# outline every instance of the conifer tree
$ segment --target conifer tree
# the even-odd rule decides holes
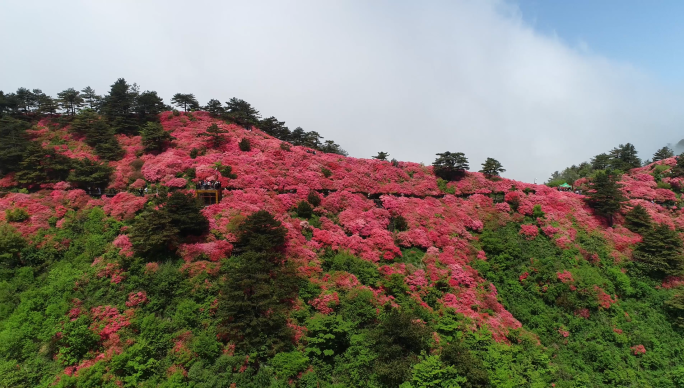
[[[94,89],[88,86],[81,90],[81,94],[84,103],[88,108],[93,110],[98,111],[102,100],[102,97],[97,94]]]
[[[131,134],[137,134],[139,129],[134,113],[135,102],[138,96],[137,85],[129,85],[124,78],[119,78],[111,87],[110,93],[104,98],[102,110],[108,122],[114,129],[116,133]]]
[[[115,136],[114,129],[94,111],[90,109],[84,109],[75,116],[71,126],[71,130],[78,134],[85,136],[85,143],[94,148],[96,154],[105,160],[112,161],[122,159],[124,152]]]
[[[590,190],[587,196],[587,201],[590,206],[595,209],[597,214],[606,218],[609,225],[613,225],[613,216],[621,210],[623,202],[627,201],[620,189],[621,185],[616,181],[616,177],[600,170],[589,184]]]
[[[271,214],[265,211],[259,211],[249,216],[238,228],[238,240],[235,248],[241,253],[231,261],[229,270],[230,276],[220,295],[217,316],[221,322],[219,331],[222,336],[235,342],[238,350],[247,353],[257,353],[257,359],[261,360],[292,348],[292,332],[287,323],[287,312],[291,301],[296,298],[298,280],[293,266],[286,261],[282,253],[284,247],[287,231]]]
[[[635,148],[631,143],[629,143],[622,145],[622,144],[610,151],[610,161],[609,165],[611,169],[626,172],[631,169],[641,167],[641,159],[637,156],[637,152]]]
[[[670,175],[674,177],[679,177],[684,176],[684,153],[683,153],[678,156],[677,157],[677,161],[676,165],[671,168]]]
[[[173,225],[171,218],[168,212],[162,211],[147,210],[137,217],[131,229],[130,240],[137,255],[151,259],[155,258],[158,255],[164,255],[175,250],[178,240],[179,229]]]
[[[190,107],[190,110],[194,110],[199,109],[200,106],[199,103],[193,94],[189,94],[177,93],[172,97],[171,102],[175,105],[183,108],[186,113]]]
[[[647,231],[642,235],[643,239],[638,245],[634,253],[634,258],[643,265],[644,269],[653,276],[660,278],[667,276],[681,276],[684,272],[684,256],[682,250],[682,243],[677,232],[664,224],[659,225]]]
[[[468,160],[463,152],[459,152],[453,153],[446,151],[447,152],[435,154],[439,157],[433,162],[433,169],[436,176],[448,181],[459,179],[465,176],[466,172],[469,168]]]
[[[608,168],[610,164],[611,156],[605,153],[602,153],[597,155],[591,160],[591,165],[594,170],[604,170]]]
[[[30,128],[30,124],[24,121],[12,118],[6,115],[0,118],[0,176],[13,172],[18,170],[24,154],[29,144],[25,131]]]
[[[291,132],[287,126],[285,126],[285,122],[280,122],[274,116],[261,120],[258,124],[259,129],[268,134],[277,138],[281,140],[288,141],[290,137]]]
[[[387,160],[387,158],[390,154],[386,152],[380,151],[377,155],[372,157],[374,159],[385,161]]]
[[[244,152],[251,151],[251,143],[249,139],[247,138],[243,138],[239,143],[239,149]]]
[[[153,152],[151,151],[161,152],[169,142],[176,139],[175,137],[171,136],[171,133],[165,130],[160,123],[152,122],[147,122],[142,128],[141,132],[142,142],[145,152]]]
[[[223,108],[222,104],[219,100],[215,99],[211,99],[203,109],[211,114],[216,117],[217,117],[225,113],[225,108]]]
[[[83,104],[84,100],[79,91],[78,91],[73,88],[69,88],[57,94],[58,96],[60,105],[69,115],[73,116],[76,114],[76,110],[80,108]]]
[[[673,151],[670,147],[666,146],[660,149],[654,153],[652,160],[654,162],[666,159],[674,156],[674,152]]]
[[[67,179],[70,182],[81,188],[92,187],[96,187],[105,188],[109,183],[111,174],[113,173],[114,169],[105,162],[98,162],[85,158],[82,160],[77,160],[73,162],[74,170],[69,175]]]
[[[213,123],[207,128],[205,133],[199,133],[198,136],[203,137],[208,137],[211,143],[214,148],[218,148],[229,140],[223,135],[229,132],[228,130],[224,130],[220,128],[217,124]]]
[[[252,126],[258,126],[260,119],[260,113],[255,109],[246,101],[233,97],[226,104],[226,118],[236,124],[245,128],[249,128]]]
[[[20,183],[26,185],[48,183],[54,183],[66,180],[69,174],[71,167],[71,160],[65,156],[57,153],[53,148],[45,149],[37,142],[31,142],[24,153],[22,160],[19,166],[19,170],[16,175],[16,180]]]
[[[482,168],[479,172],[483,173],[488,178],[499,176],[499,174],[506,171],[498,160],[488,157],[484,163],[482,163]]]
[[[209,231],[209,222],[201,212],[203,206],[201,202],[191,194],[186,194],[176,190],[168,199],[162,208],[164,212],[168,213],[172,224],[178,230],[178,234],[182,237],[186,237],[192,235],[197,236],[201,236]]]
[[[652,218],[643,206],[637,205],[628,212],[625,217],[625,227],[634,233],[638,233],[643,235],[652,228]]]
[[[157,91],[145,91],[138,96],[135,101],[134,112],[137,114],[139,122],[143,123],[151,121],[158,121],[158,115],[169,108],[164,103],[162,98],[158,96]]]

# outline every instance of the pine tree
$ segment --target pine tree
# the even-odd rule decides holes
[[[151,259],[165,255],[176,250],[179,230],[173,224],[170,216],[168,212],[162,211],[147,210],[136,218],[129,236],[134,249],[137,255]]]
[[[73,116],[76,114],[76,110],[80,108],[83,104],[84,100],[79,91],[78,91],[73,88],[69,88],[59,93],[58,94],[60,105],[67,113]]]
[[[114,169],[105,162],[97,162],[86,158],[82,160],[77,160],[73,162],[74,170],[69,175],[67,179],[70,182],[81,188],[92,187],[96,187],[105,188],[109,183],[111,174],[113,173]]]
[[[674,156],[674,152],[673,151],[670,147],[666,146],[660,149],[654,153],[652,160],[654,162],[666,159]]]
[[[71,130],[76,133],[85,137],[85,143],[94,148],[96,154],[103,159],[111,161],[122,159],[124,152],[115,136],[114,129],[94,111],[90,109],[84,109],[75,116],[71,126]]]
[[[652,228],[652,218],[644,207],[640,205],[637,205],[628,212],[625,217],[625,227],[631,231],[639,234],[643,235]]]
[[[261,360],[292,348],[292,330],[287,326],[288,306],[296,297],[298,290],[298,280],[294,267],[286,261],[282,253],[284,247],[287,231],[271,214],[265,211],[259,211],[249,216],[239,227],[237,247],[241,254],[230,262],[228,271],[230,275],[220,295],[217,316],[220,321],[220,334],[224,337],[236,342],[236,348],[245,353],[257,353],[257,359]]]
[[[223,135],[229,132],[228,130],[224,130],[220,128],[217,124],[213,123],[207,128],[206,132],[197,134],[201,137],[208,137],[211,143],[214,148],[218,148],[229,140]]]
[[[159,97],[156,91],[145,91],[138,96],[135,101],[134,112],[137,114],[139,122],[144,123],[151,121],[158,121],[158,115],[167,110],[168,107],[164,104],[163,99]]]
[[[288,141],[290,137],[291,133],[289,129],[285,124],[285,122],[280,122],[273,116],[266,119],[261,120],[258,124],[259,129],[268,134],[276,138],[281,140]]]
[[[483,173],[487,177],[489,178],[497,176],[501,173],[506,171],[502,166],[500,162],[495,159],[491,158],[487,158],[485,162],[482,164],[482,168],[479,172]]]
[[[592,168],[595,170],[604,170],[608,168],[610,164],[611,159],[610,155],[609,155],[605,153],[601,153],[601,154],[596,155],[591,161]]]
[[[674,177],[679,177],[684,176],[684,153],[683,153],[678,156],[677,157],[677,161],[676,165],[671,168],[670,175]]]
[[[180,108],[181,106],[186,113],[189,107],[191,111],[192,110],[200,109],[198,108],[200,107],[199,103],[195,97],[194,94],[190,94],[176,93],[171,100],[172,103]]]
[[[7,116],[0,117],[0,177],[8,173],[17,171],[23,158],[24,153],[29,145],[29,141],[26,135],[26,130],[31,127],[29,123]]]
[[[311,217],[313,213],[313,209],[310,203],[306,201],[301,201],[298,203],[297,210],[297,215],[298,217],[307,219],[311,218]]]
[[[152,122],[147,122],[142,128],[141,132],[142,142],[145,152],[154,152],[152,151],[161,152],[166,147],[169,142],[176,139],[175,137],[171,136],[171,133],[165,130],[160,123]]]
[[[377,155],[372,157],[374,159],[385,161],[387,160],[387,158],[390,154],[386,152],[380,151]]]
[[[610,152],[610,157],[611,159],[609,165],[611,169],[626,172],[631,169],[641,167],[641,159],[637,156],[637,152],[635,148],[630,142],[624,145],[621,144]]]
[[[225,113],[225,108],[223,108],[222,104],[219,100],[213,99],[211,99],[203,109],[208,112],[212,115],[216,117],[217,117]]]
[[[682,250],[682,243],[677,232],[671,229],[666,224],[661,224],[649,230],[642,235],[643,239],[638,245],[634,253],[634,259],[641,263],[644,269],[653,276],[660,278],[667,276],[681,276],[684,272],[684,256]]]
[[[53,148],[45,149],[37,142],[31,142],[28,146],[19,165],[19,170],[16,175],[16,179],[19,183],[27,185],[47,183],[54,183],[66,180],[69,174],[71,167],[71,159],[57,153]]]
[[[198,236],[205,234],[209,231],[209,223],[202,213],[203,206],[201,202],[191,194],[186,194],[176,190],[168,199],[163,206],[163,211],[169,214],[172,224],[178,231],[179,236],[186,237],[191,235]]]
[[[439,157],[433,162],[433,170],[436,176],[448,181],[456,180],[464,177],[469,167],[468,160],[463,152],[459,152],[453,153],[446,151],[447,152],[435,154]]]
[[[243,138],[239,143],[239,149],[244,152],[251,151],[251,143],[249,139],[245,138]]]
[[[97,111],[99,110],[102,101],[102,97],[96,94],[95,90],[88,86],[81,90],[81,96],[83,97],[83,101],[88,108]]]
[[[104,99],[102,106],[102,110],[108,122],[114,129],[116,133],[131,134],[137,134],[139,129],[134,113],[134,109],[138,95],[137,85],[129,85],[123,78],[119,78],[112,86],[109,94]]]
[[[613,222],[613,216],[621,210],[623,202],[627,201],[620,189],[621,185],[616,180],[615,176],[605,172],[599,171],[589,185],[591,189],[587,195],[587,201],[590,206],[595,209],[596,213],[601,216],[606,217],[608,224],[612,226]]]
[[[232,97],[226,104],[226,118],[236,124],[245,128],[248,128],[259,125],[260,119],[260,113],[255,109],[246,101]]]

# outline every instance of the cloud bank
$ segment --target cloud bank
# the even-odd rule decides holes
[[[681,92],[673,91],[628,64],[614,62],[582,47],[572,47],[556,37],[540,34],[524,22],[514,3],[477,1],[414,2],[404,1],[194,1],[124,1],[110,2],[43,0],[0,4],[0,31],[14,39],[4,41],[1,90],[12,91],[19,87],[40,88],[52,95],[69,87],[91,86],[104,94],[116,78],[123,77],[144,89],[156,90],[168,101],[175,92],[194,93],[203,104],[212,97],[225,101],[234,96],[247,100],[267,116],[274,115],[292,128],[299,126],[335,140],[354,157],[369,157],[382,150],[401,160],[431,163],[438,151],[466,152],[473,171],[489,156],[503,162],[507,177],[542,183],[553,171],[587,159],[620,143],[633,142],[645,160],[659,147],[684,137]]]

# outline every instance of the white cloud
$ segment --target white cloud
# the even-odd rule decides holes
[[[266,115],[274,115],[291,126],[314,130],[342,145],[352,156],[369,157],[382,149],[398,159],[431,163],[437,151],[463,151],[469,156],[473,170],[488,156],[498,158],[509,171],[504,175],[523,180],[545,180],[552,171],[585,160],[620,143],[633,142],[647,159],[656,148],[684,137],[678,133],[684,117],[677,109],[682,99],[635,68],[603,58],[583,43],[574,48],[553,36],[542,35],[524,23],[517,8],[509,3],[476,1],[440,2],[376,1],[244,1],[236,2],[126,1],[112,2],[27,0],[0,5],[0,32],[15,39],[6,41],[0,71],[5,76],[0,88],[10,91],[20,86],[40,88],[52,95],[68,87],[92,86],[103,93],[118,76],[140,84],[143,89],[157,90],[168,100],[174,92],[194,92],[203,103],[210,98],[225,100],[235,95],[252,103]]]

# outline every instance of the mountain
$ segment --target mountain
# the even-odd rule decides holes
[[[437,179],[430,165],[355,158],[290,144],[251,126],[251,131],[201,111],[160,113],[160,128],[148,123],[140,135],[97,130],[98,115],[83,121],[47,117],[33,123],[4,120],[2,133],[19,133],[16,146],[3,148],[0,208],[0,376],[1,386],[282,387],[513,387],[684,386],[684,309],[682,180],[674,157],[623,173],[616,185],[624,198],[609,219],[599,212],[591,192],[599,186],[584,178],[573,183],[580,193],[469,172],[451,182]],[[221,202],[204,206],[193,199],[201,181],[220,181]]]

